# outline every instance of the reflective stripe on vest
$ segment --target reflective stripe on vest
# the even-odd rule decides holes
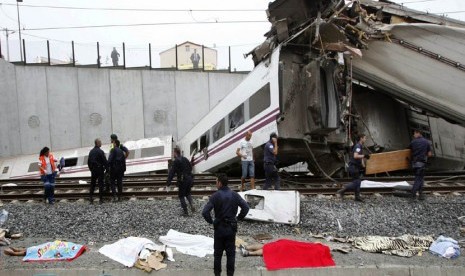
[[[39,169],[40,169],[40,174],[43,175],[46,173],[46,165],[45,156],[40,156],[39,158],[41,165]],[[49,158],[52,170],[52,173],[56,171],[56,167],[53,155],[50,152],[49,154]]]

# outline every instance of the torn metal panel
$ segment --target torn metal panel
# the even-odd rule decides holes
[[[298,224],[300,220],[300,193],[297,191],[279,191],[257,190],[249,190],[251,191],[241,192],[238,194],[247,201],[250,207],[250,209],[246,217],[246,219],[269,222],[288,224]]]

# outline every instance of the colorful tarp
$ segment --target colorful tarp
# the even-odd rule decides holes
[[[60,261],[65,260],[69,261],[73,260],[78,257],[86,250],[86,246],[81,245],[70,242],[57,240],[53,242],[48,242],[40,245],[29,247],[27,248],[26,255],[22,260],[28,262],[35,261]]]
[[[274,270],[290,268],[320,267],[335,266],[335,263],[331,256],[329,247],[319,243],[303,242],[283,239],[277,241],[265,244],[263,248],[263,260],[268,270]]]

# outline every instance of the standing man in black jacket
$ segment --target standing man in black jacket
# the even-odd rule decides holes
[[[90,198],[90,203],[93,204],[93,196],[97,180],[98,180],[100,204],[104,203],[103,202],[104,182],[104,171],[108,168],[108,164],[104,152],[100,149],[101,145],[101,140],[97,138],[94,142],[95,146],[89,153],[88,162],[88,167],[91,172]]]
[[[120,141],[115,139],[114,143],[114,147],[111,149],[108,161],[110,169],[110,178],[112,194],[114,200],[116,199],[115,182],[116,180],[118,191],[118,201],[121,200],[123,184],[122,185],[122,180],[124,172],[125,162],[125,153],[121,150],[120,145]]]
[[[172,165],[169,171],[167,182],[166,190],[168,191],[172,181],[176,173],[177,178],[178,194],[183,211],[182,216],[188,216],[187,205],[185,199],[186,197],[188,201],[192,212],[196,212],[195,211],[191,194],[191,190],[193,185],[192,167],[189,160],[185,157],[181,155],[181,152],[179,148],[175,148],[173,151],[174,155],[174,160]]]
[[[206,221],[214,226],[214,275],[221,275],[221,262],[223,251],[226,251],[227,261],[226,267],[228,276],[234,275],[235,265],[235,240],[237,229],[237,220],[242,220],[247,214],[249,210],[248,204],[241,197],[239,194],[231,190],[228,186],[228,177],[224,174],[217,175],[216,184],[218,191],[212,195],[202,211],[202,215]],[[215,218],[213,221],[211,214],[211,209],[214,209]],[[238,207],[242,208],[236,220],[236,218]]]

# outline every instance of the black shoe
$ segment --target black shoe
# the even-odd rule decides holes
[[[193,213],[197,212],[196,211],[195,207],[193,207],[195,206],[191,204],[190,206],[192,214]]]
[[[241,244],[239,248],[243,257],[245,257],[249,256],[249,251],[245,249],[245,247]]]
[[[363,204],[364,200],[363,199],[359,197],[355,197],[355,201],[360,202],[362,202]]]
[[[418,197],[418,200],[423,201],[426,199],[424,194],[422,193],[420,193]]]
[[[187,210],[184,211],[179,215],[183,217],[188,217],[189,215]]]
[[[93,199],[90,199],[89,202],[90,205],[93,205]]]
[[[346,189],[344,188],[341,189],[336,192],[336,195],[337,197],[342,199],[344,196]]]

